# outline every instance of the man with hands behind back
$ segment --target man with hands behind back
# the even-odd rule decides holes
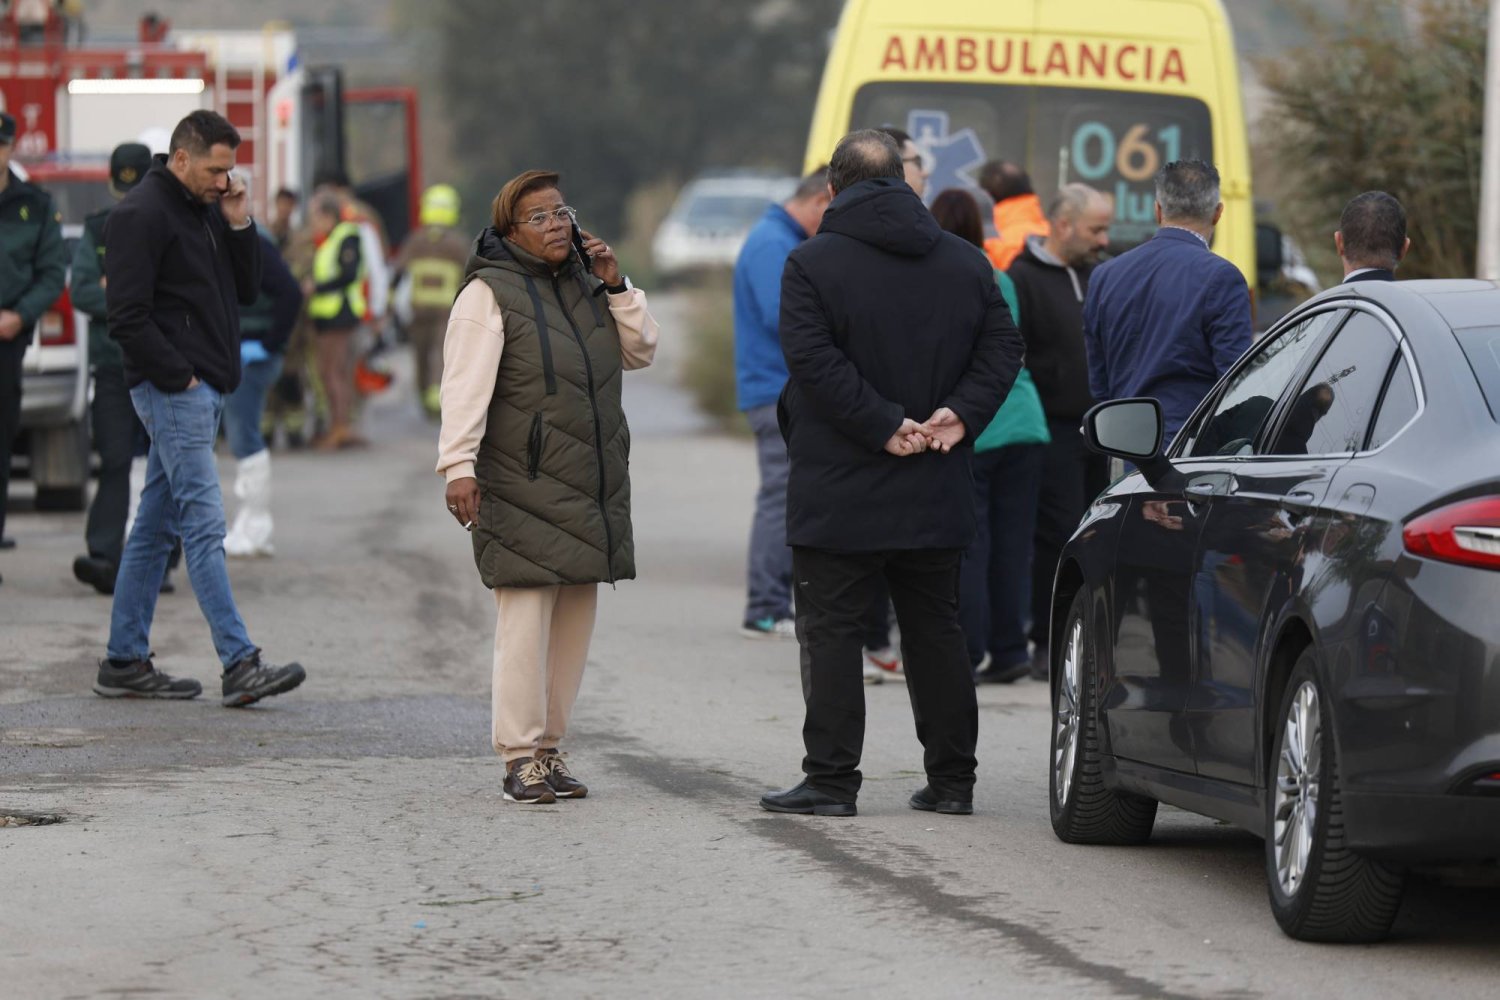
[[[760,799],[767,811],[854,816],[864,727],[860,618],[882,581],[888,586],[901,631],[908,684],[928,782],[910,798],[912,808],[956,814],[972,813],[977,707],[966,642],[957,617],[960,558],[976,529],[968,445],[996,414],[1022,366],[1023,344],[985,258],[961,238],[943,231],[904,179],[900,150],[889,136],[875,129],[846,135],[829,161],[830,204],[818,234],[791,252],[783,276],[780,335],[790,377],[778,411],[790,458],[787,533],[792,554],[805,705],[803,783]]]

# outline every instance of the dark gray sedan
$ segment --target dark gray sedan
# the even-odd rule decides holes
[[[1084,421],[1091,445],[1137,466],[1097,498],[1065,550],[1053,600],[1051,816],[1058,837],[1073,843],[1138,843],[1149,837],[1159,801],[1228,821],[1263,836],[1272,910],[1287,934],[1312,941],[1371,941],[1386,935],[1399,905],[1407,865],[1500,859],[1500,305],[1500,285],[1465,281],[1362,282],[1330,289],[1289,314],[1224,377],[1163,454],[1159,408],[1153,399],[1101,403]]]

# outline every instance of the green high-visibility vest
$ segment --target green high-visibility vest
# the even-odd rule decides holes
[[[366,266],[362,255],[356,279],[339,289],[314,294],[308,304],[308,316],[315,320],[331,320],[340,316],[346,306],[355,318],[362,320],[367,310],[364,288]],[[339,279],[341,272],[340,249],[348,238],[360,239],[360,226],[351,222],[340,222],[317,249],[314,259],[312,275],[314,283],[319,285]]]

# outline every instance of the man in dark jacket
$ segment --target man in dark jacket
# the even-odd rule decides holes
[[[1223,211],[1217,170],[1208,162],[1190,160],[1169,162],[1157,175],[1155,214],[1160,229],[1151,240],[1101,265],[1092,277],[1083,312],[1092,396],[1099,401],[1131,397],[1155,397],[1162,405],[1165,442],[1169,442],[1216,382],[1251,345],[1252,331],[1249,289],[1239,268],[1210,250],[1214,229]]]
[[[195,595],[208,623],[223,669],[222,704],[237,707],[294,688],[306,677],[300,664],[278,666],[262,660],[235,606],[225,566],[225,518],[213,448],[225,397],[241,382],[238,308],[255,302],[261,283],[261,245],[248,211],[247,189],[231,174],[240,137],[227,120],[211,111],[194,111],[173,132],[168,156],[158,156],[144,180],[114,208],[106,228],[105,274],[108,324],[123,352],[133,406],[151,438],[146,484],[117,575],[107,656],[100,664],[94,691],[104,697],[193,698],[202,692],[198,681],[172,678],[152,667],[149,636],[157,593],[175,537],[181,535]]]
[[[1107,460],[1089,450],[1079,429],[1082,416],[1095,402],[1091,394],[1083,328],[1083,307],[1090,277],[1108,243],[1113,207],[1109,198],[1087,185],[1075,183],[1061,187],[1048,209],[1049,234],[1030,237],[1007,272],[1016,288],[1020,332],[1026,345],[1027,368],[1032,374],[1047,418],[1049,434],[1034,537],[1030,637],[1034,645],[1031,674],[1041,680],[1048,676],[1048,649],[1052,587],[1062,547],[1073,532],[1091,499],[1106,486]]]
[[[928,784],[911,797],[912,808],[962,814],[972,812],[977,710],[966,644],[957,616],[959,561],[976,528],[968,444],[991,420],[1020,370],[1024,348],[987,263],[967,242],[942,230],[904,180],[899,149],[887,134],[868,129],[843,138],[830,162],[829,183],[834,198],[816,235],[791,253],[783,275],[780,338],[790,377],[779,404],[790,459],[787,532],[793,551],[797,625],[803,663],[805,780],[790,790],[765,795],[760,802],[768,811],[854,816],[864,725],[860,619],[882,581],[888,586],[900,626],[918,737],[924,745]]]
[[[38,320],[51,307],[64,286],[67,261],[57,216],[51,198],[41,189],[18,178],[9,165],[17,124],[11,115],[0,112],[0,549],[12,548],[14,543],[4,535],[12,444],[20,424],[23,358]]]
[[[1341,214],[1339,228],[1335,235],[1335,246],[1344,268],[1344,282],[1374,281],[1394,281],[1396,269],[1409,251],[1410,245],[1404,208],[1396,198],[1382,191],[1370,191],[1357,196],[1348,203]]]

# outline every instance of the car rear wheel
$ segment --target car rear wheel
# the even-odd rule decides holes
[[[66,487],[37,487],[35,496],[34,507],[37,511],[80,511],[85,509],[87,504],[87,487],[81,485]]]
[[[1122,845],[1143,843],[1151,833],[1158,805],[1155,800],[1111,789],[1104,785],[1098,735],[1097,701],[1098,683],[1093,654],[1094,644],[1087,614],[1087,590],[1081,590],[1073,599],[1062,634],[1062,646],[1053,667],[1050,797],[1050,814],[1054,831],[1060,839],[1068,843]]]
[[[1386,936],[1399,908],[1404,879],[1401,871],[1355,854],[1345,845],[1338,767],[1327,700],[1315,673],[1312,649],[1303,651],[1293,670],[1281,707],[1269,788],[1266,857],[1271,906],[1278,923],[1290,937],[1310,941],[1350,943],[1373,942]]]

